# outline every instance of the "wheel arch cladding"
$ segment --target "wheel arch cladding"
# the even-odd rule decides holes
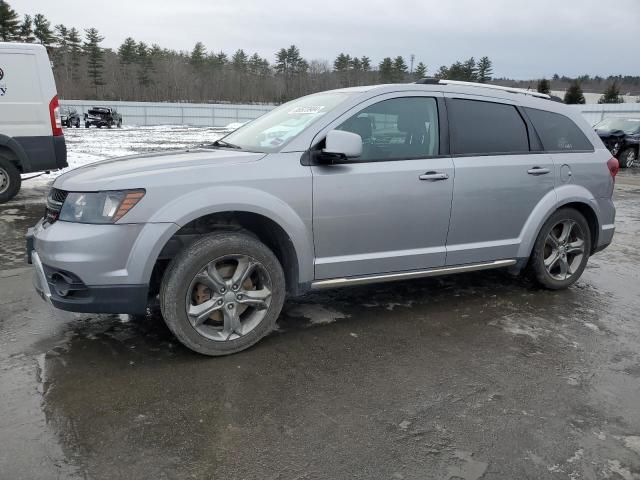
[[[300,273],[299,257],[292,239],[282,226],[272,219],[264,215],[248,211],[222,211],[208,214],[195,218],[183,226],[169,238],[159,255],[154,270],[157,281],[163,274],[163,267],[162,262],[172,258],[197,239],[207,234],[222,231],[235,231],[246,232],[253,236],[264,244],[275,254],[283,269],[288,293],[295,295],[299,293]]]
[[[580,185],[571,184],[558,187],[543,198],[533,210],[523,228],[520,246],[518,253],[518,258],[529,258],[532,252],[537,237],[546,220],[557,211],[563,208],[572,208],[580,212],[585,218],[590,228],[591,240],[591,254],[595,250],[598,240],[600,226],[597,203],[589,191]]]

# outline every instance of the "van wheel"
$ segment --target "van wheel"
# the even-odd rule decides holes
[[[637,160],[637,151],[633,148],[627,148],[621,152],[619,157],[620,167],[625,168],[631,168],[636,164]]]
[[[172,261],[164,275],[159,295],[162,314],[168,327],[185,346],[201,354],[217,356],[235,353],[250,347],[272,331],[282,308],[285,296],[285,281],[282,267],[273,252],[254,237],[239,232],[217,232],[201,238],[178,254]]]
[[[16,196],[21,187],[21,178],[20,173],[14,163],[4,156],[0,156],[0,203],[4,203],[7,202]]]
[[[556,211],[544,224],[536,240],[529,265],[534,278],[542,287],[550,289],[560,289],[567,288],[578,280],[585,269],[591,249],[591,236],[588,224],[583,215],[574,209],[567,208]]]

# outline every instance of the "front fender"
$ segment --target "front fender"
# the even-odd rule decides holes
[[[179,197],[164,205],[147,220],[151,223],[173,223],[179,228],[198,218],[211,214],[236,211],[257,214],[268,218],[277,223],[288,235],[292,242],[298,260],[299,270],[299,279],[301,283],[313,281],[313,240],[311,234],[311,215],[310,206],[308,211],[296,211],[287,203],[278,197],[270,193],[250,187],[238,186],[223,186],[217,185],[212,187],[195,191]],[[153,260],[154,264],[160,250],[158,250]],[[169,238],[165,238],[163,245]],[[303,206],[307,203],[302,201]]]
[[[571,184],[564,184],[547,193],[540,201],[531,213],[524,226],[520,235],[521,240],[518,252],[518,258],[528,258],[531,254],[535,242],[539,232],[546,221],[554,212],[563,206],[572,203],[581,203],[591,208],[594,212],[599,224],[600,214],[600,208],[597,201],[590,192],[586,188],[579,185]]]

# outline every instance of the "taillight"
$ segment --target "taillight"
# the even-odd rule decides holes
[[[52,129],[53,136],[59,136],[63,135],[59,104],[57,95],[51,99],[49,106],[50,117]]]
[[[609,169],[611,176],[614,180],[615,182],[615,177],[617,174],[619,170],[619,161],[614,157],[613,157],[608,160],[607,165],[608,169]]]

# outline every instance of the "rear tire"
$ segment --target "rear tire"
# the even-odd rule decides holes
[[[547,220],[541,229],[535,242],[529,265],[529,269],[532,277],[542,287],[554,290],[568,288],[580,278],[586,266],[591,249],[591,236],[588,223],[582,214],[572,208],[565,208],[557,211]]]
[[[217,232],[201,238],[178,254],[169,265],[163,277],[159,297],[162,314],[168,327],[183,345],[196,352],[211,356],[227,355],[247,349],[272,331],[282,308],[285,297],[285,279],[281,265],[271,250],[252,236],[237,232]]]
[[[89,122],[85,122],[85,128],[87,128],[87,130],[90,126]]]
[[[628,148],[623,150],[619,156],[619,163],[621,168],[630,168],[634,166],[637,162],[638,158],[638,154],[635,148]]]
[[[5,203],[15,197],[20,190],[21,186],[21,177],[19,171],[13,162],[4,156],[0,156],[0,203]]]
[[[75,125],[76,128],[80,128],[80,119],[77,119]]]

